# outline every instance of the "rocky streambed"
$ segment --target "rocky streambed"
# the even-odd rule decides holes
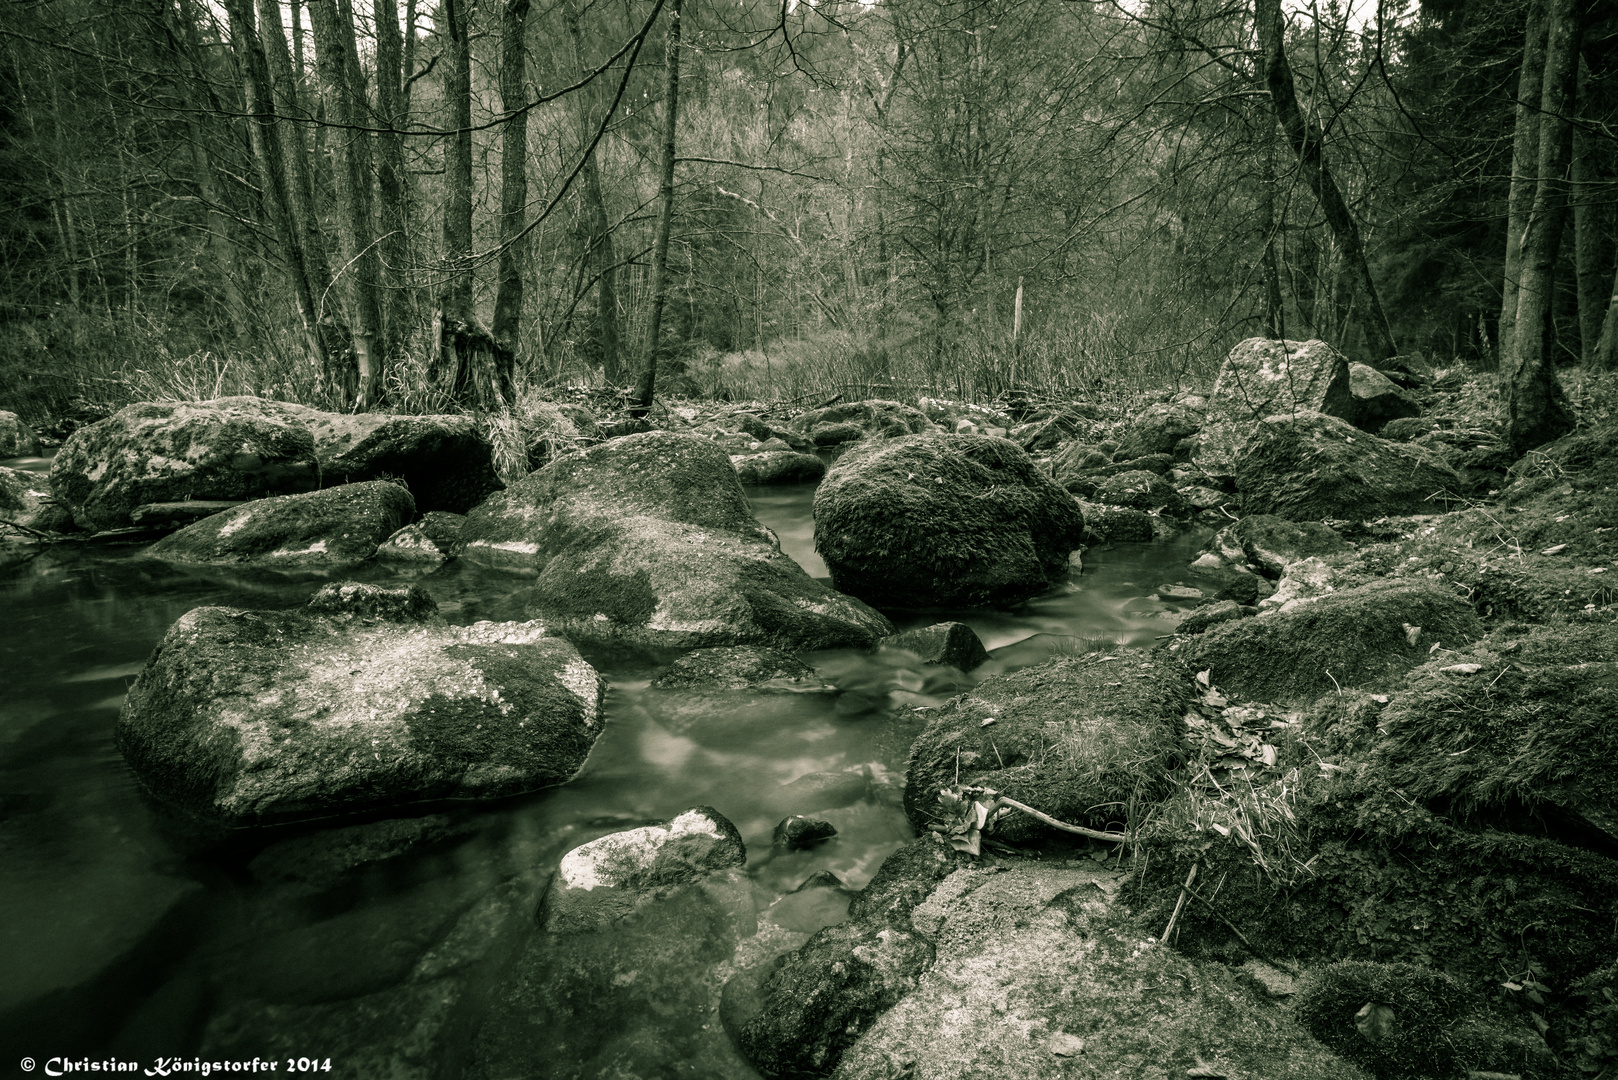
[[[55,459],[5,473],[14,694],[0,709],[8,930],[21,970],[0,1009],[6,1048],[42,1057],[42,1042],[122,1054],[307,1057],[364,1074],[456,1076],[1320,1076],[1590,1075],[1618,1056],[1609,1032],[1618,842],[1606,761],[1613,755],[1614,432],[1600,422],[1514,463],[1469,384],[1410,363],[1362,369],[1320,343],[1243,342],[1212,387],[1110,415],[1092,405],[835,404],[787,418],[722,406],[618,421],[550,404],[528,407],[523,470],[456,418],[336,418],[252,399],[132,408],[73,437]]]

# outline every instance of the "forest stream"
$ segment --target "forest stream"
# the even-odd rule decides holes
[[[885,857],[913,834],[899,803],[909,746],[931,709],[967,685],[953,669],[910,667],[888,655],[824,652],[807,656],[836,693],[652,690],[649,680],[665,656],[585,654],[610,679],[606,727],[579,776],[566,785],[493,804],[421,807],[424,815],[371,829],[303,827],[198,843],[152,809],[112,743],[113,724],[126,692],[169,625],[193,607],[289,608],[303,603],[327,578],[177,567],[143,558],[143,548],[62,544],[3,573],[1,648],[7,677],[0,713],[0,944],[8,976],[0,986],[0,1042],[39,1056],[55,1044],[136,1060],[245,1050],[283,1052],[297,1033],[325,1032],[303,1050],[316,1064],[374,1041],[377,1054],[408,1034],[379,1021],[355,1031],[356,1017],[380,1007],[431,1019],[435,1005],[388,998],[466,962],[455,950],[488,951],[489,910],[547,876],[563,853],[595,837],[708,804],[737,824],[747,844],[754,907],[763,920],[803,933],[842,920],[848,894],[830,889],[793,892],[816,872],[830,871],[849,889],[862,888]],[[977,678],[1101,644],[1149,645],[1177,622],[1177,606],[1153,597],[1159,584],[1188,580],[1186,565],[1205,536],[1197,531],[1171,541],[1087,550],[1083,568],[1046,595],[1009,609],[892,613],[901,629],[954,618],[971,625],[992,653]],[[369,563],[348,576],[373,581],[417,580],[452,623],[524,618],[525,581],[456,562],[416,578]],[[811,576],[828,574],[813,548],[812,484],[748,489],[755,513]],[[837,837],[805,852],[771,849],[773,826],[794,813],[810,813],[835,825]],[[462,1054],[440,1027],[414,1055],[435,1075],[449,1075]],[[461,992],[458,1025],[477,1029],[477,994]],[[731,1053],[716,1030],[696,1059]],[[16,459],[12,467],[42,471],[45,459]],[[733,1054],[724,1073],[753,1075]]]

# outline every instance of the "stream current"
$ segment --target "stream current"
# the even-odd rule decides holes
[[[143,557],[143,548],[61,544],[0,573],[0,1046],[13,1060],[113,1056],[142,1063],[264,1043],[270,1053],[286,1053],[288,1034],[258,1029],[283,1020],[290,1032],[321,1032],[324,1017],[352,1045],[359,1003],[386,998],[436,964],[453,970],[456,935],[476,934],[479,913],[518,885],[542,880],[567,850],[605,833],[669,818],[694,805],[711,805],[737,824],[749,848],[748,874],[761,917],[802,933],[842,919],[847,899],[828,889],[791,895],[812,874],[830,870],[850,889],[862,888],[886,856],[914,834],[899,805],[908,748],[933,708],[968,685],[950,672],[842,650],[805,656],[838,693],[723,693],[650,689],[662,657],[583,651],[609,680],[606,726],[580,775],[567,785],[492,804],[411,808],[382,830],[304,827],[199,844],[151,806],[113,745],[113,727],[127,689],[171,623],[193,607],[287,608],[303,604],[328,578],[175,567]],[[1080,571],[1045,595],[1011,608],[888,613],[900,630],[952,618],[970,624],[992,654],[976,679],[1064,654],[1117,645],[1149,646],[1173,628],[1182,609],[1152,596],[1160,583],[1195,583],[1185,567],[1206,534],[1192,532],[1172,541],[1091,548]],[[423,585],[451,623],[523,619],[528,581],[453,563],[426,575],[366,564],[339,578]],[[755,514],[813,577],[828,576],[813,548],[812,485],[748,488]],[[807,852],[771,852],[773,826],[794,812],[830,821],[837,837]],[[305,1053],[325,1061],[333,1041],[307,1036]],[[42,473],[47,459],[17,459],[4,464]],[[432,1061],[428,1073],[449,1077],[454,1062]],[[736,1060],[726,1074],[752,1075]]]

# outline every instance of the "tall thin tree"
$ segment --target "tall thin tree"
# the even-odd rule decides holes
[[[630,412],[632,416],[643,417],[649,412],[654,397],[662,318],[667,296],[667,261],[674,205],[674,176],[678,106],[681,25],[683,0],[671,0],[665,50],[666,79],[660,167],[659,212],[650,283],[651,297],[645,353],[636,393]]]

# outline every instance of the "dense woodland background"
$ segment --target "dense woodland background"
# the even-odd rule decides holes
[[[878,0],[870,4],[792,0],[8,0],[0,27],[0,376],[13,408],[48,416],[154,397],[253,393],[335,408],[492,409],[563,383],[634,388],[656,356],[660,393],[782,399],[829,392],[986,398],[1015,389],[1074,394],[1206,378],[1233,342],[1253,335],[1326,338],[1360,360],[1415,353],[1503,371],[1503,386],[1541,397],[1556,365],[1612,366],[1618,353],[1614,236],[1618,218],[1618,9],[1588,0],[1385,0],[1356,8],[1288,1]]]

